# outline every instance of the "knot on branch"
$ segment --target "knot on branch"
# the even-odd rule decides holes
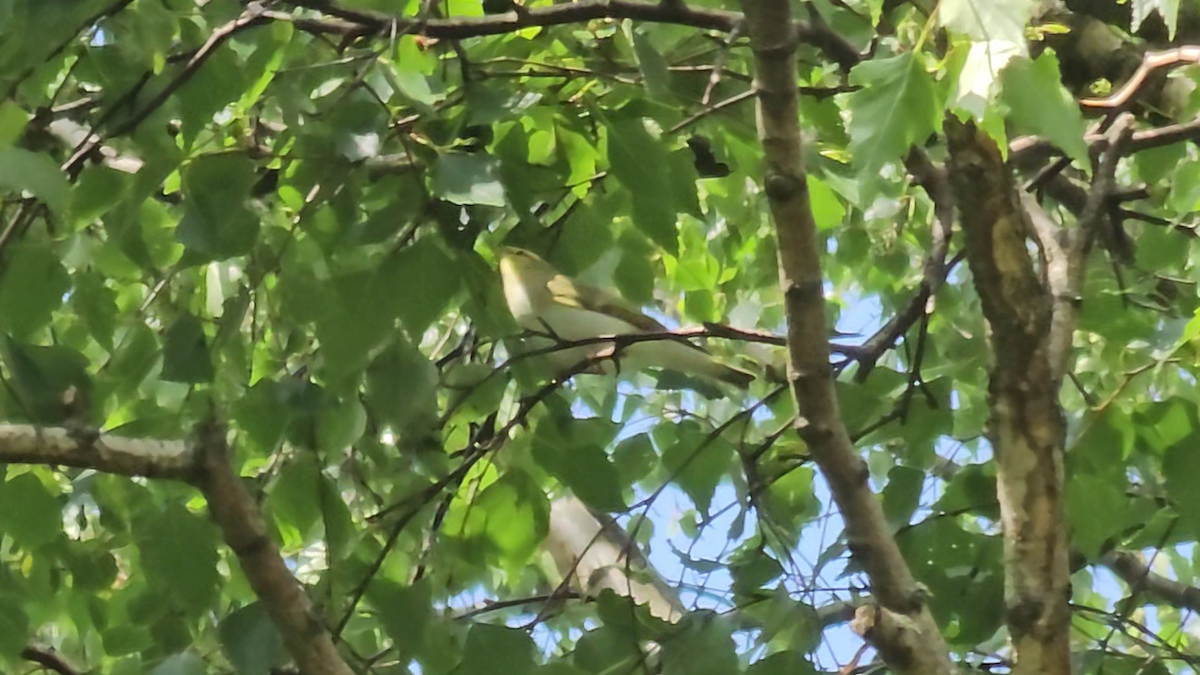
[[[798,177],[785,172],[771,171],[764,178],[764,187],[769,199],[773,201],[789,201],[802,194],[807,187],[805,182]]]
[[[1035,596],[1023,595],[1010,602],[1006,612],[1006,622],[1010,627],[1015,638],[1031,633],[1036,631],[1038,623],[1046,612],[1046,602],[1042,599]]]

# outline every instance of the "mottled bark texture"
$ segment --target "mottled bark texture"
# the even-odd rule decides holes
[[[1004,535],[1006,619],[1012,636],[1017,674],[1070,674],[1068,544],[1062,504],[1065,423],[1058,399],[1060,379],[1057,349],[1052,341],[1055,299],[1034,270],[1030,241],[1040,241],[1050,249],[1048,266],[1072,247],[1057,241],[1057,231],[1038,232],[1021,203],[1009,168],[1005,165],[994,142],[972,124],[947,118],[945,130],[950,149],[949,172],[959,206],[967,258],[990,330],[993,356],[989,387],[991,410],[989,434],[997,464],[998,491]]]

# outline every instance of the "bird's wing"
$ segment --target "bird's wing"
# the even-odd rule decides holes
[[[555,301],[561,304],[604,313],[631,325],[642,332],[667,332],[667,328],[657,321],[632,308],[620,298],[601,289],[582,284],[560,274],[550,280],[548,287]]]
[[[556,303],[604,313],[628,324],[640,331],[650,333],[669,332],[668,328],[656,320],[640,312],[620,297],[595,287],[580,283],[564,275],[558,274],[547,285]],[[670,339],[707,355],[708,350],[682,337]]]

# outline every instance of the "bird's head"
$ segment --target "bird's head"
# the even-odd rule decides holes
[[[502,275],[507,276],[511,275],[520,278],[540,278],[544,277],[547,281],[558,273],[552,265],[530,251],[516,247],[506,246],[500,250],[500,268]]]

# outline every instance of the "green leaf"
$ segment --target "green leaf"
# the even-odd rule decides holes
[[[361,438],[366,429],[367,419],[365,411],[357,396],[350,396],[342,399],[338,405],[324,405],[316,417],[317,441],[317,448],[327,453],[338,454]]]
[[[1031,62],[1028,58],[1014,58],[1001,72],[1001,98],[1011,111],[1010,120],[1019,132],[1045,137],[1083,166],[1089,166],[1087,146],[1084,140],[1085,127],[1081,112],[1075,100],[1062,84],[1058,61],[1053,52],[1047,51]]]
[[[777,578],[783,573],[783,569],[779,562],[760,549],[751,548],[738,553],[730,563],[729,568],[730,572],[733,577],[733,591],[741,595],[748,595],[764,586],[768,583]]]
[[[0,152],[7,149],[20,138],[31,116],[12,100],[6,100],[0,103]]]
[[[65,212],[69,202],[70,188],[69,183],[57,164],[47,155],[30,151],[19,147],[8,147],[0,151],[0,188],[18,192],[27,191],[44,203],[52,210],[60,214]]]
[[[367,400],[371,411],[403,437],[407,438],[420,437],[433,427],[438,418],[437,397],[438,376],[435,365],[406,340],[397,339],[391,346],[374,359],[367,371]]]
[[[522,629],[479,623],[472,625],[468,633],[464,650],[464,658],[460,670],[464,675],[522,675],[532,672],[535,666],[534,658],[535,646],[529,635]]]
[[[101,165],[92,165],[82,171],[76,184],[72,189],[70,206],[72,222],[76,228],[86,225],[103,216],[124,199],[134,182],[134,178],[129,174]]]
[[[33,473],[24,473],[12,478],[0,485],[0,532],[10,537],[23,548],[34,548],[58,539],[62,532],[62,506],[59,501]]]
[[[507,560],[514,563],[525,561],[547,535],[549,522],[549,502],[540,487],[525,473],[511,468],[501,478],[484,489],[474,501],[467,515],[465,530],[468,535],[485,536]]]
[[[264,30],[256,31],[257,45],[247,60],[243,70],[247,85],[244,93],[238,103],[238,108],[243,111],[247,110],[261,98],[283,62],[286,55],[286,47],[292,39],[295,31],[291,23],[285,22],[271,22]]]
[[[217,598],[221,579],[218,570],[217,538],[212,526],[203,518],[176,504],[171,504],[136,528],[135,536],[147,578],[156,586],[168,592],[194,614],[210,609]]]
[[[914,145],[919,145],[940,128],[941,103],[933,81],[915,52],[907,52],[897,56],[861,62],[851,72],[851,82],[863,88],[850,96],[849,106],[852,116],[849,126],[850,150],[855,159],[855,168],[860,176],[876,173],[884,164],[900,159]]]
[[[366,599],[375,610],[379,612],[384,628],[393,641],[403,662],[418,656],[425,649],[427,629],[434,621],[430,583],[425,578],[405,588],[385,579],[375,578],[367,589]]]
[[[564,661],[555,661],[542,666],[538,668],[534,671],[535,675],[587,675],[586,672],[576,666]]]
[[[992,520],[999,520],[999,508],[996,496],[997,486],[993,468],[975,464],[970,464],[959,469],[948,483],[942,496],[936,503],[934,508],[943,513],[953,513],[964,512],[975,513]]]
[[[624,511],[626,507],[621,491],[617,470],[603,449],[613,435],[612,425],[603,420],[572,420],[561,423],[552,417],[546,417],[538,424],[532,444],[533,457],[540,467],[569,487],[581,499],[595,509],[606,512]]]
[[[1133,161],[1137,169],[1138,177],[1143,181],[1149,184],[1157,184],[1164,180],[1173,172],[1180,168],[1186,160],[1187,153],[1186,146],[1179,144],[1172,144],[1139,151],[1133,155]]]
[[[759,641],[776,646],[782,646],[805,653],[810,654],[820,645],[822,634],[822,623],[818,612],[809,604],[791,599],[784,588],[778,588],[767,603],[762,634]]]
[[[85,589],[91,591],[101,591],[111,588],[119,573],[116,557],[107,550],[97,550],[81,542],[70,542],[70,553],[64,559],[72,576],[72,588]]]
[[[201,384],[211,382],[214,376],[214,369],[202,323],[196,316],[188,313],[177,318],[167,330],[164,336],[162,379],[189,384]]]
[[[206,665],[202,659],[189,651],[171,655],[150,671],[149,675],[206,675]]]
[[[649,475],[657,464],[658,458],[650,438],[647,434],[641,433],[622,440],[612,452],[612,461],[618,472],[620,484],[629,485],[641,480]]]
[[[183,170],[182,185],[185,200],[185,212],[176,230],[176,239],[201,260],[222,260],[248,253],[257,239],[261,219],[247,207],[250,192],[256,181],[254,164],[245,155],[225,153],[198,157]]]
[[[434,195],[454,204],[474,204],[498,207],[506,206],[506,196],[498,175],[498,164],[496,160],[480,155],[457,153],[448,153],[438,157],[433,166],[430,186]]]
[[[114,337],[119,310],[116,291],[106,285],[103,275],[91,272],[76,272],[74,286],[70,299],[71,307],[92,336],[102,347],[111,352],[114,348]]]
[[[896,466],[889,472],[887,484],[883,491],[882,500],[883,509],[888,522],[893,527],[899,527],[908,524],[919,503],[924,483],[925,473],[917,469],[904,466]]]
[[[689,420],[673,427],[675,442],[662,449],[663,464],[674,480],[692,499],[703,514],[708,512],[715,489],[727,473],[734,454],[732,446],[725,439],[704,433],[696,422]],[[661,426],[654,430],[655,444],[659,444]]]
[[[298,531],[303,538],[321,517],[318,483],[321,479],[320,470],[312,453],[301,453],[283,466],[270,491],[270,499],[269,504],[273,512]]]
[[[4,658],[10,663],[15,663],[19,658],[20,652],[28,646],[28,641],[32,634],[29,618],[25,610],[21,607],[20,598],[4,593],[0,593],[0,605],[5,606],[5,611],[0,613],[0,658]]]
[[[817,675],[818,671],[814,667],[805,657],[803,653],[795,651],[785,651],[772,654],[750,665],[746,670],[746,675]]]
[[[938,17],[942,24],[969,37],[974,41],[985,41],[1019,43],[1025,40],[1025,28],[1031,17],[1034,7],[1033,0],[1014,0],[998,3],[987,0],[943,0],[938,6]]]
[[[23,339],[48,323],[54,311],[61,306],[64,296],[70,288],[70,281],[66,270],[58,257],[49,247],[40,245],[18,245],[12,247],[6,256],[4,273],[0,280],[0,329],[11,334],[18,339]]]
[[[818,229],[822,231],[828,231],[842,224],[845,217],[846,210],[832,189],[825,183],[813,175],[808,173],[807,182],[811,209]]]
[[[244,396],[240,397],[234,404],[234,420],[249,436],[258,448],[265,451],[272,451],[282,439],[291,415],[284,401],[284,396],[279,383],[272,380],[264,379],[255,383]]]
[[[1105,541],[1124,530],[1129,524],[1129,506],[1121,490],[1110,481],[1088,474],[1071,476],[1066,485],[1065,506],[1072,533],[1072,542],[1090,561],[1098,556]]]
[[[738,675],[740,671],[730,627],[726,619],[708,611],[697,611],[689,614],[680,624],[680,630],[663,642],[663,675]]]
[[[256,602],[238,609],[221,620],[218,629],[223,650],[226,656],[240,675],[267,675],[272,669],[286,664],[289,658],[278,631],[261,602]]]
[[[636,640],[632,640],[628,634],[608,625],[588,631],[577,641],[573,656],[574,664],[585,671],[594,675],[605,675],[614,673],[633,672],[644,659]]]
[[[597,113],[606,126],[608,142],[608,157],[612,172],[619,182],[629,190],[632,198],[632,216],[635,225],[652,240],[674,255],[678,249],[676,229],[676,211],[669,179],[670,163],[662,141],[651,136],[640,117],[622,117],[610,119]]]
[[[391,295],[402,323],[413,340],[419,340],[433,321],[443,313],[448,303],[461,288],[462,278],[457,265],[432,239],[425,238],[405,248],[386,264],[381,274],[379,293],[380,299]]]
[[[4,335],[0,355],[9,373],[12,393],[16,395],[20,409],[11,412],[24,413],[30,421],[43,424],[62,424],[70,414],[78,420],[88,421],[90,410],[72,411],[66,406],[68,390],[75,387],[76,391],[71,397],[85,402],[89,401],[93,387],[87,372],[88,361],[85,356],[73,349],[60,345],[45,346],[21,344]]]
[[[1168,494],[1175,503],[1182,522],[1187,525],[1194,536],[1200,536],[1200,491],[1194,489],[1200,479],[1200,453],[1195,452],[1197,436],[1193,433],[1173,445],[1166,450],[1162,463],[1162,468]]]
[[[138,323],[127,330],[119,340],[108,368],[101,373],[112,383],[116,394],[123,396],[135,390],[146,378],[159,360],[160,352],[157,336],[151,328],[143,323]]]
[[[194,74],[177,92],[180,102],[180,112],[183,137],[189,144],[195,140],[202,129],[211,123],[214,115],[239,98],[248,88],[244,65],[231,45],[222,42],[211,51],[203,67],[194,69]]]
[[[644,79],[647,94],[651,100],[665,101],[670,99],[668,63],[657,49],[651,43],[644,29],[630,28],[631,37],[638,66]]]
[[[350,510],[332,479],[322,473],[318,487],[327,549],[331,560],[342,562],[353,550],[352,546],[356,540],[356,531]]]

